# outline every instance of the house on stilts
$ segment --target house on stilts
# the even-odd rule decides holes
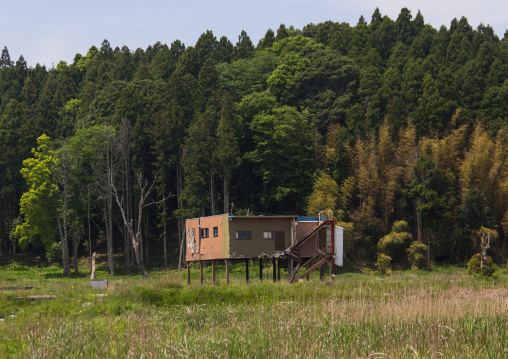
[[[263,280],[263,260],[271,260],[273,268],[273,281],[280,280],[280,267],[287,267],[289,275],[289,284],[309,276],[310,272],[319,269],[321,279],[324,278],[325,266],[328,265],[330,278],[334,277],[335,266],[343,266],[343,228],[335,225],[332,211],[323,211],[317,217],[281,215],[239,216],[224,214],[190,219],[186,219],[186,259],[188,271],[188,283],[190,283],[190,265],[196,262],[200,265],[200,282],[203,283],[203,264],[210,260],[212,265],[212,281],[215,282],[215,265],[217,260],[224,260],[226,265],[226,280],[229,284],[229,265],[231,261],[245,260],[246,264],[246,280],[249,281],[249,260],[259,260],[260,266],[260,279]]]

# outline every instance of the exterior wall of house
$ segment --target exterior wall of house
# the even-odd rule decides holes
[[[288,216],[231,216],[229,219],[229,258],[275,257],[280,254],[291,245],[293,229],[294,217]],[[263,232],[270,232],[271,234],[266,234]]]
[[[305,242],[299,249],[299,255],[302,257],[311,257],[316,252],[317,246],[316,240],[318,234],[321,236],[321,233],[315,233],[307,242]],[[295,241],[296,241],[306,234],[318,225],[320,223],[317,221],[314,222],[310,221],[299,221],[296,226],[295,237]]]
[[[229,226],[227,214],[186,220],[186,261],[221,259],[228,258],[229,242],[229,234],[228,230]]]
[[[315,254],[317,249],[326,249],[329,254],[331,252],[330,241],[330,236],[331,232],[330,229],[325,227],[321,229],[304,243],[300,246],[299,251],[299,255],[302,257],[311,257]],[[298,221],[296,226],[295,235],[295,241],[299,239],[310,231],[315,227],[319,225],[319,223],[316,219],[316,221]]]

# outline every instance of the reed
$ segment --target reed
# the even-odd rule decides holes
[[[456,358],[471,357],[502,358],[508,356],[508,296],[507,277],[503,275],[490,279],[468,276],[463,269],[452,268],[428,272],[396,272],[390,276],[379,276],[375,274],[340,274],[334,282],[324,283],[316,280],[291,284],[254,281],[248,285],[241,282],[241,276],[237,276],[230,286],[225,283],[187,286],[180,272],[158,272],[149,279],[121,277],[112,279],[105,297],[96,297],[88,287],[86,278],[54,280],[50,287],[58,298],[52,300],[36,301],[17,299],[14,292],[0,294],[0,357],[92,357],[163,358],[167,357],[202,358],[277,358],[284,357],[307,358],[356,357],[385,358],[445,357]],[[5,283],[5,272],[0,271],[0,283]],[[10,283],[17,283],[16,275],[11,274]],[[26,272],[21,282],[29,281]]]

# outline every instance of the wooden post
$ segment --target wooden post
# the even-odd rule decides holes
[[[225,260],[226,268],[226,283],[229,284],[229,259],[227,259]]]
[[[272,258],[273,274],[273,282],[276,282],[276,259],[274,258]]]
[[[92,260],[91,267],[92,267],[91,272],[91,280],[94,280],[95,278],[95,270],[96,270],[95,266],[96,252],[94,252],[92,256]]]
[[[214,285],[215,283],[215,260],[212,260],[212,281]]]
[[[186,262],[187,268],[187,284],[190,285],[190,265],[188,261]]]
[[[325,268],[323,264],[320,268],[320,280],[323,281],[325,276]]]
[[[307,275],[306,278],[307,281],[311,280],[310,279],[310,275]]]
[[[280,282],[281,278],[280,270],[281,266],[281,260],[280,258],[276,261],[278,261],[277,272],[277,281]]]
[[[263,279],[263,259],[261,258],[259,258],[259,265],[260,269],[259,276],[261,282]]]
[[[246,283],[249,283],[249,259],[247,259],[245,260],[246,266]]]
[[[200,284],[203,285],[203,261],[200,260],[199,262],[200,266]]]

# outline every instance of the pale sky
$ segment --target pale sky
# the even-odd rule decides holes
[[[108,40],[113,48],[127,45],[132,51],[139,47],[144,49],[158,41],[168,44],[179,38],[186,46],[194,46],[199,36],[209,28],[219,38],[224,35],[235,45],[241,31],[245,30],[255,45],[270,27],[275,32],[281,23],[300,29],[309,23],[318,23],[326,21],[345,22],[355,25],[362,14],[369,23],[376,6],[380,9],[382,15],[387,15],[395,21],[402,7],[407,7],[414,17],[420,9],[426,22],[438,29],[442,25],[449,27],[451,19],[465,17],[474,29],[481,23],[490,25],[501,39],[508,28],[508,0],[465,0],[461,1],[431,0],[422,1],[378,0],[259,0],[255,1],[225,0],[165,0],[132,1],[128,0],[46,0],[0,0],[2,4],[0,18],[0,48],[7,46],[12,60],[16,61],[22,53],[29,66],[33,67],[38,63],[51,67],[61,60],[71,63],[76,53],[85,54],[92,45],[99,47],[104,39]]]

